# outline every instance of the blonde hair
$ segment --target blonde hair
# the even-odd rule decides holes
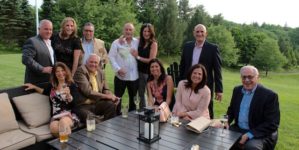
[[[77,37],[77,25],[75,20],[71,17],[66,17],[66,19],[65,17],[61,23],[60,28],[60,34],[63,38],[68,36],[67,35],[67,34],[64,28],[66,23],[69,21],[72,21],[74,25],[74,30],[72,34],[71,33],[70,37]]]

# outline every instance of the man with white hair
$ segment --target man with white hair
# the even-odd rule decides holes
[[[234,124],[230,126],[230,129],[239,132],[243,134],[235,148],[242,148],[250,150],[255,149],[274,149],[277,142],[278,137],[277,132],[279,126],[280,118],[280,114],[278,98],[277,94],[271,90],[266,88],[259,84],[258,85],[259,74],[258,70],[253,66],[248,65],[241,68],[240,72],[241,76],[242,85],[234,87],[230,105],[228,108],[227,114],[229,119],[228,122],[230,125],[234,120]]]
[[[50,75],[52,71],[52,67],[55,63],[55,58],[54,51],[51,45],[51,41],[50,38],[52,35],[53,26],[51,21],[45,19],[40,21],[39,28],[39,34],[36,36],[29,38],[25,43],[22,48],[22,63],[26,66],[25,77],[24,83],[29,83],[36,84],[40,83],[49,82]]]
[[[115,116],[116,111],[115,110],[116,106],[119,102],[119,98],[114,95],[109,89],[105,77],[103,70],[99,66],[100,62],[100,58],[97,54],[92,53],[89,56],[85,65],[80,66],[75,73],[74,78],[75,83],[78,85],[82,97],[78,98],[75,104],[74,112],[77,114],[81,121],[85,121],[88,113],[91,112],[97,115],[104,115],[104,120],[110,119]]]

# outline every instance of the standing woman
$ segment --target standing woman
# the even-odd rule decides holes
[[[157,53],[158,49],[158,45],[155,38],[155,33],[153,25],[150,24],[150,23],[146,23],[142,25],[140,32],[140,36],[138,48],[138,53],[135,52],[137,51],[132,51],[132,55],[137,59],[138,70],[139,78],[138,90],[138,94],[140,97],[140,104],[141,108],[145,107],[145,98],[144,93],[145,95],[145,90],[149,73],[148,71],[149,65],[150,60],[156,58]]]
[[[174,115],[175,115],[186,120],[192,120],[202,116],[208,119],[210,119],[208,107],[210,100],[211,95],[210,94],[210,90],[206,84],[207,80],[207,75],[206,70],[204,66],[200,64],[195,64],[197,65],[192,66],[187,74],[187,80],[184,80],[180,81],[177,89],[176,98],[176,102],[173,111]]]
[[[52,42],[52,46],[55,52],[56,58],[56,60],[64,63],[68,66],[71,71],[72,76],[73,76],[78,66],[82,62],[79,62],[79,58],[81,54],[82,49],[80,40],[77,36],[77,25],[74,19],[70,17],[65,17],[67,18],[64,18],[61,24],[60,32],[56,34],[51,38]]]
[[[157,108],[165,101],[168,105],[170,109],[171,111],[176,100],[175,99],[173,93],[174,88],[174,84],[171,76],[167,75],[166,76],[165,70],[161,62],[157,59],[152,59],[149,63],[149,77],[147,83],[148,101],[148,105]]]
[[[23,85],[27,88],[24,90],[29,90],[34,89],[36,92],[49,96],[51,104],[52,116],[51,115],[50,129],[51,133],[55,136],[58,136],[59,130],[59,125],[63,125],[67,127],[69,132],[70,130],[71,132],[71,128],[78,124],[79,120],[77,116],[71,111],[73,107],[74,98],[79,97],[75,94],[78,94],[78,90],[76,85],[74,84],[70,71],[67,66],[63,63],[59,62],[57,62],[53,68],[50,77],[50,82],[48,86],[44,89],[38,87],[30,83],[27,83]]]

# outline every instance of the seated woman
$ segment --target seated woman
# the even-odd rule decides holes
[[[65,126],[68,128],[68,131],[71,131],[71,127],[78,124],[79,120],[77,116],[73,113],[71,111],[73,104],[73,97],[78,91],[77,87],[74,83],[72,78],[71,73],[67,66],[63,63],[61,62],[57,62],[53,68],[52,72],[50,76],[50,82],[47,88],[43,89],[36,86],[30,83],[27,83],[23,85],[26,87],[25,90],[29,90],[33,89],[39,93],[49,96],[52,108],[52,115],[50,125],[50,129],[51,133],[55,136],[58,136],[59,130],[59,125],[63,124]]]
[[[166,76],[165,70],[161,62],[157,59],[152,59],[149,63],[149,75],[147,83],[148,101],[148,105],[150,106],[154,106],[157,108],[159,107],[161,103],[165,101],[168,105],[171,111],[172,109],[175,101],[173,93],[174,85],[173,81],[171,76],[167,75]]]
[[[210,100],[210,90],[206,85],[207,79],[207,75],[206,70],[204,66],[200,64],[195,64],[197,65],[192,66],[187,75],[187,80],[184,80],[180,81],[177,89],[176,98],[176,102],[174,106],[173,113],[175,115],[181,118],[188,120],[192,120],[202,116],[208,118],[206,119],[210,119],[209,114],[208,107]]]

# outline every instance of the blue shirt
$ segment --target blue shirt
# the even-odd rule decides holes
[[[249,126],[248,121],[250,106],[253,96],[257,86],[255,86],[253,90],[249,91],[245,90],[244,88],[242,89],[243,97],[240,105],[240,109],[238,119],[238,125],[241,129],[250,130]],[[245,133],[248,135],[249,139],[252,139],[253,137],[252,133],[248,132],[249,133]]]
[[[84,64],[86,64],[86,60],[88,59],[89,55],[93,53],[93,45],[94,41],[92,40],[91,42],[87,42],[83,37],[82,43],[84,52],[83,63]]]

